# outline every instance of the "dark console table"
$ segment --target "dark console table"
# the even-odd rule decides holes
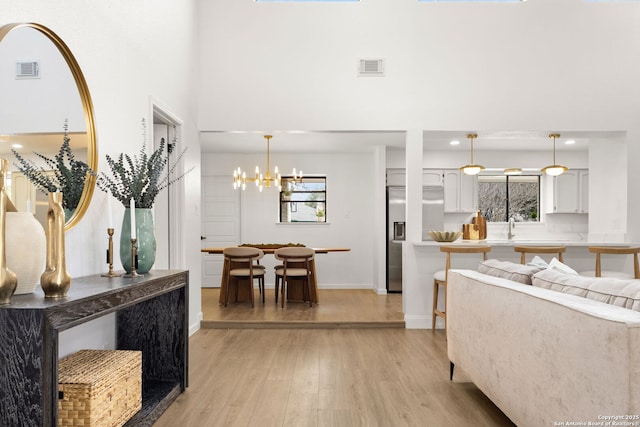
[[[116,313],[117,331],[117,349],[141,350],[143,358],[143,408],[125,425],[130,426],[150,426],[188,385],[188,271],[152,271],[139,278],[105,278],[97,275],[73,279],[67,298],[59,300],[46,299],[39,286],[33,294],[13,296],[11,304],[0,306],[0,426],[57,426],[58,389],[57,382],[58,358],[58,333],[110,313]]]

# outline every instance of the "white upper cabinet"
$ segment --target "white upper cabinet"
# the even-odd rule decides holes
[[[567,171],[561,175],[554,177],[554,207],[553,212],[558,213],[588,213],[588,170],[580,170],[576,169]]]
[[[475,212],[477,204],[477,181],[476,176],[467,175],[456,169],[444,170],[444,211],[448,213],[458,213]]]
[[[423,186],[434,187],[442,187],[444,184],[444,171],[441,169],[423,169]]]

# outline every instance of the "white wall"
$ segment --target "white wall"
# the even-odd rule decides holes
[[[202,39],[201,71],[208,73],[201,85],[198,114],[200,130],[328,130],[493,131],[565,131],[596,132],[617,131],[627,136],[622,142],[628,154],[628,173],[619,173],[622,184],[594,185],[596,198],[607,193],[620,209],[616,210],[599,203],[592,211],[600,224],[620,225],[630,241],[640,241],[640,223],[633,220],[633,212],[640,210],[640,197],[630,184],[640,179],[636,161],[640,147],[640,83],[640,45],[637,41],[640,24],[640,3],[625,2],[589,2],[581,0],[540,0],[507,4],[491,3],[421,3],[411,0],[370,0],[347,4],[290,3],[257,3],[252,1],[220,0],[215,2],[201,1]],[[387,72],[384,78],[356,77],[358,58],[384,58]],[[419,292],[403,297],[427,302],[426,288],[413,284]],[[408,260],[408,278],[419,279],[417,259]],[[425,308],[416,306],[405,315],[421,316]],[[601,163],[597,175],[601,176],[611,162]],[[591,168],[597,159],[581,159]],[[379,223],[373,232],[384,232]],[[618,150],[612,158],[623,159]],[[386,160],[393,163],[391,151]]]
[[[147,0],[132,2],[120,0],[106,2],[98,0],[70,0],[63,3],[40,0],[0,0],[0,25],[15,22],[37,22],[49,27],[65,41],[82,69],[92,97],[95,113],[100,171],[105,168],[104,154],[116,155],[121,152],[136,153],[142,143],[140,120],[143,116],[151,123],[150,97],[157,99],[183,121],[184,146],[189,147],[185,165],[197,167],[183,182],[185,194],[184,234],[185,260],[181,267],[190,270],[190,324],[192,331],[197,328],[200,311],[200,269],[199,240],[200,232],[199,203],[200,195],[199,146],[194,105],[197,73],[194,67],[198,47],[197,32],[198,25],[195,1]],[[67,264],[72,278],[106,271],[104,252],[106,248],[107,206],[105,195],[96,188],[92,202],[83,220],[66,234]],[[123,207],[114,205],[113,212],[118,240]],[[68,339],[68,342],[81,341],[84,346],[101,346],[104,342],[91,342],[90,334],[85,340]],[[62,353],[70,353],[76,346],[75,342],[65,347],[65,340],[61,340]],[[113,328],[109,318],[96,325],[96,329]]]
[[[302,243],[310,247],[349,247],[351,251],[317,255],[316,267],[321,288],[373,288],[374,211],[373,174],[374,157],[372,153],[330,154],[271,154],[272,168],[277,164],[282,174],[295,167],[307,176],[315,174],[327,176],[327,223],[299,224],[278,224],[278,206],[279,194],[276,188],[266,189],[261,193],[253,186],[249,186],[241,195],[241,243]],[[227,154],[205,153],[202,157],[202,163],[209,170],[219,171],[221,175],[227,175],[231,183],[231,172],[235,166],[250,171],[257,165],[263,170],[266,164],[266,154]],[[274,264],[272,257],[265,257],[264,264],[270,267]],[[267,284],[273,284],[273,274],[267,276]]]

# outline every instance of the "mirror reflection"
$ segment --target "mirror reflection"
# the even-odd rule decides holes
[[[59,153],[65,138],[65,123],[70,145],[75,160],[86,162],[95,171],[97,164],[92,108],[86,84],[78,66],[65,44],[51,30],[37,24],[14,24],[0,28],[0,92],[5,102],[0,103],[0,157],[9,159],[10,171],[7,185],[14,203],[19,211],[31,211],[43,224],[48,205],[47,198],[17,167],[18,161],[12,152],[12,148],[22,157],[49,172],[51,167],[34,153],[53,159]],[[67,229],[78,222],[88,205],[93,189],[93,179],[80,181],[82,195],[77,206],[70,206],[66,223]]]

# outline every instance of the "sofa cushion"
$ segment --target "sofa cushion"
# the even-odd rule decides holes
[[[478,270],[481,273],[510,280],[521,283],[531,285],[532,283],[532,275],[542,270],[541,268],[533,266],[524,265],[507,261],[501,261],[494,259],[490,259],[485,261],[484,261],[479,265]]]
[[[559,271],[551,269],[546,269],[535,274],[532,279],[532,285],[560,292],[579,296],[613,305],[638,311],[640,311],[640,280],[625,280],[613,278],[601,278],[589,277],[563,273]]]

